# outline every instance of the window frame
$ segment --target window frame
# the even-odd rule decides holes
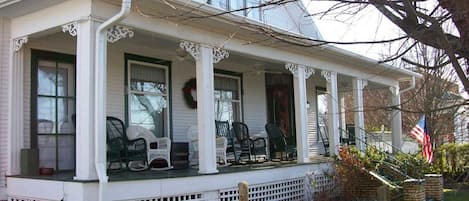
[[[248,11],[248,9],[244,9],[240,11],[234,12],[232,12],[232,14],[236,14],[240,12],[242,12],[242,14],[241,16],[247,17],[247,18],[261,22],[263,21],[263,13],[262,15],[263,10],[260,6],[259,8],[255,8],[258,10],[259,16],[255,17],[250,17]],[[241,8],[237,8],[233,9],[231,5],[231,2],[234,0],[225,0],[226,7],[224,8],[214,5],[214,4],[213,0],[207,0],[206,3],[216,8],[223,9],[228,11],[232,11]],[[242,0],[243,8],[246,8],[248,4],[247,0]],[[265,2],[262,0],[258,0],[260,5],[261,4]]]
[[[165,108],[167,119],[165,123],[165,130],[164,137],[168,137],[171,139],[173,138],[172,131],[173,133],[172,122],[172,92],[171,69],[171,63],[170,61],[147,57],[131,54],[125,53],[125,74],[124,83],[125,97],[125,123],[128,127],[131,123],[131,94],[140,94],[154,96],[162,96],[166,98],[166,108]],[[131,64],[136,64],[144,66],[153,68],[162,69],[165,71],[165,80],[167,88],[165,93],[146,92],[138,91],[131,90],[130,86],[131,80]]]
[[[31,109],[30,114],[30,147],[33,149],[39,149],[38,140],[38,136],[55,136],[55,171],[61,171],[59,164],[60,157],[59,152],[59,136],[73,136],[73,156],[76,157],[76,129],[73,129],[71,133],[61,133],[59,128],[58,115],[58,100],[63,99],[68,101],[72,100],[74,103],[73,107],[76,115],[76,77],[77,73],[76,62],[76,56],[74,55],[35,49],[31,49],[31,71],[30,106]],[[58,87],[56,86],[54,95],[42,95],[38,94],[39,81],[38,77],[39,67],[39,62],[42,60],[51,61],[55,62],[55,70],[59,68],[59,63],[65,63],[73,66],[65,69],[70,70],[71,68],[74,72],[74,77],[67,77],[69,80],[72,79],[74,84],[73,90],[73,94],[68,93],[67,95],[58,95],[57,92]],[[38,106],[39,108],[38,99],[42,97],[45,98],[54,98],[55,102],[55,121],[54,123],[55,131],[50,133],[38,133]],[[76,158],[72,159],[73,166],[72,170],[76,169]],[[58,75],[58,70],[55,73],[56,79]],[[70,72],[66,73],[70,75]]]
[[[216,101],[219,100],[229,102],[227,101],[237,103],[239,104],[239,118],[241,118],[237,121],[243,122],[244,117],[243,106],[243,93],[242,84],[243,82],[242,77],[240,73],[231,72],[220,70],[215,70],[214,75],[214,80],[216,76],[217,77],[220,77],[225,78],[234,79],[237,81],[238,89],[238,100],[234,101],[232,101],[225,99],[218,99],[214,97],[214,102],[216,105]],[[216,89],[216,87],[214,83],[214,92]],[[215,114],[214,114],[215,116],[217,115]]]

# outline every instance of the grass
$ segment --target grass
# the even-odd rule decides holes
[[[447,201],[467,201],[469,197],[469,191],[458,191],[454,189],[444,189],[444,200]]]

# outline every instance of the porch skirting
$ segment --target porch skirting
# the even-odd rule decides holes
[[[307,164],[291,166],[292,167],[270,168],[240,172],[208,175],[159,179],[135,180],[109,182],[106,186],[105,193],[106,200],[133,201],[154,201],[171,200],[176,201],[189,200],[193,201],[232,200],[238,200],[238,183],[242,181],[247,181],[249,185],[249,194],[250,200],[305,200],[307,196],[306,181],[306,175],[308,172],[327,171],[332,167],[329,163],[319,163],[317,164]],[[87,201],[98,200],[98,182],[55,181],[14,177],[7,178],[9,188],[8,195],[8,201],[58,201],[62,200],[71,201]]]

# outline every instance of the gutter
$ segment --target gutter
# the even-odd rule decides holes
[[[96,124],[95,127],[95,166],[99,180],[99,184],[98,188],[99,192],[99,201],[105,201],[105,188],[108,181],[108,177],[106,171],[106,98],[106,89],[107,53],[107,31],[110,27],[126,18],[130,12],[132,0],[122,0],[121,11],[101,24],[96,31],[95,51],[95,104],[96,106],[94,116]]]

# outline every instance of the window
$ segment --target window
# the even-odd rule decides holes
[[[229,121],[230,123],[234,121],[241,121],[241,109],[240,88],[241,84],[240,77],[219,74],[215,74],[214,83],[215,88],[214,92],[215,100],[215,119],[221,121]]]
[[[226,10],[232,11],[237,10],[241,10],[233,13],[238,15],[245,16],[249,17],[249,18],[257,20],[261,20],[261,8],[257,8],[245,9],[242,8],[246,8],[258,6],[261,2],[261,0],[208,0],[207,3],[216,7]]]
[[[169,137],[170,135],[169,107],[170,107],[168,94],[170,90],[169,85],[169,63],[165,62],[167,64],[162,66],[159,60],[144,58],[145,61],[131,59],[127,60],[128,84],[128,121],[129,125],[138,125],[144,127],[153,132],[156,137]]]
[[[62,170],[70,170],[75,168],[75,126],[74,122],[75,108],[75,60],[74,56],[41,51],[32,50],[32,82],[31,127],[32,131],[31,140],[31,147],[37,147],[39,151],[39,167],[53,168],[57,171]]]

